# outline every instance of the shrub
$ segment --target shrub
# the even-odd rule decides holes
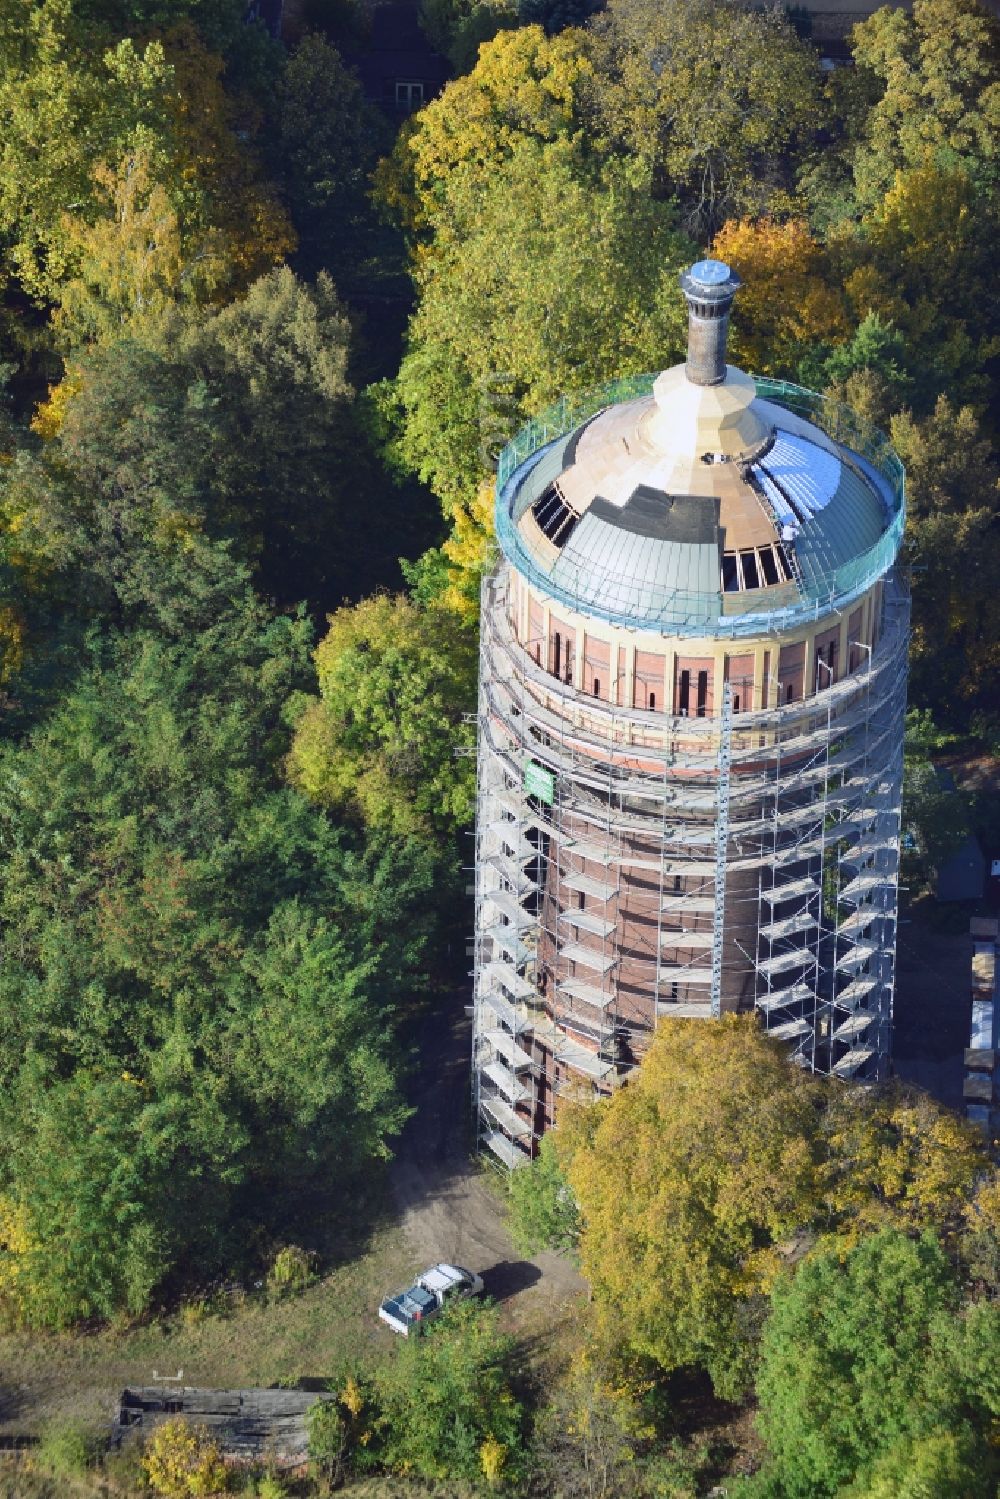
[[[294,1245],[288,1245],[279,1250],[274,1257],[266,1279],[266,1288],[269,1295],[276,1299],[300,1293],[316,1280],[316,1254]]]
[[[308,1413],[309,1456],[312,1462],[333,1486],[341,1484],[354,1466],[359,1452],[367,1450],[371,1435],[368,1418],[370,1395],[355,1376],[349,1373],[339,1383],[339,1392],[334,1400],[318,1401]]]
[[[421,1337],[402,1341],[395,1356],[375,1374],[376,1393],[381,1409],[376,1426],[379,1437],[378,1454],[390,1469],[430,1480],[463,1479],[473,1484],[516,1477],[521,1444],[522,1409],[511,1392],[507,1368],[514,1341],[500,1331],[495,1308],[467,1303],[444,1312]],[[493,1468],[493,1480],[489,1480],[488,1464]]]
[[[538,1156],[528,1167],[510,1174],[508,1187],[510,1199],[510,1228],[513,1241],[519,1252],[530,1255],[544,1248],[565,1251],[575,1248],[579,1235],[580,1219],[576,1202],[558,1163],[553,1136],[547,1135],[542,1140]]]
[[[254,1491],[255,1499],[288,1499],[288,1490],[279,1478],[273,1474],[265,1474],[258,1479]]]
[[[97,1440],[93,1431],[78,1422],[52,1424],[43,1432],[36,1453],[39,1464],[59,1477],[82,1477],[97,1458]]]
[[[205,1429],[194,1426],[181,1416],[164,1421],[156,1430],[148,1442],[143,1459],[143,1465],[150,1487],[165,1499],[201,1499],[225,1490],[227,1482],[227,1474],[218,1445]]]

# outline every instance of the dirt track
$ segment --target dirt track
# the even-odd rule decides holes
[[[464,1009],[464,995],[454,998],[448,1018],[428,1020],[421,1041],[421,1082],[413,1100],[417,1110],[403,1135],[391,1173],[393,1196],[405,1231],[419,1260],[426,1265],[442,1259],[455,1261],[483,1274],[488,1294],[508,1304],[515,1317],[543,1300],[554,1308],[587,1289],[584,1281],[566,1260],[546,1252],[526,1261],[516,1254],[504,1224],[501,1201],[470,1160],[469,1119],[471,1027]]]

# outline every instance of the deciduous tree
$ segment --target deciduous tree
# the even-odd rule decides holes
[[[988,1161],[981,1134],[952,1111],[942,1107],[924,1093],[889,1088],[872,1094],[835,1089],[829,1095],[823,1121],[827,1155],[822,1187],[826,1210],[841,1233],[851,1237],[873,1231],[886,1224],[912,1231],[930,1229],[942,1235],[957,1232],[968,1201]]]
[[[502,33],[484,47],[473,72],[454,81],[419,114],[412,129],[402,131],[394,155],[393,170],[379,174],[382,197],[413,228],[445,237],[453,218],[451,193],[456,173],[460,173],[470,192],[488,189],[493,175],[522,141],[531,140],[544,144],[560,139],[581,142],[586,116],[584,89],[592,71],[585,36],[571,31],[550,39],[537,25]]]
[[[856,180],[862,201],[873,207],[892,186],[898,172],[920,167],[929,156],[946,168],[962,167],[986,187],[995,182],[1000,164],[1000,31],[995,18],[979,0],[915,0],[911,12],[885,5],[853,29],[852,48],[855,62],[878,77],[883,92],[869,114],[865,142],[856,156]]]
[[[417,272],[420,300],[410,327],[410,345],[394,389],[402,414],[397,447],[399,459],[430,484],[448,512],[471,499],[496,450],[522,420],[565,392],[582,389],[606,379],[662,366],[683,346],[683,304],[676,284],[677,270],[690,255],[692,246],[677,231],[670,206],[651,202],[617,168],[602,176],[578,173],[572,146],[524,141],[493,173],[489,187],[476,186],[461,170],[452,177],[447,191],[452,232],[437,238]],[[492,399],[502,376],[502,402]]]
[[[795,161],[817,126],[818,70],[815,55],[776,9],[756,10],[728,0],[676,0],[668,6],[653,0],[612,0],[593,25],[597,41],[594,94],[604,132],[643,163],[656,192],[680,197],[689,228],[700,236],[710,237],[726,218],[764,212],[779,213],[791,208]]]
[[[348,811],[368,825],[439,838],[468,822],[472,807],[474,768],[471,758],[458,758],[458,750],[472,746],[472,730],[462,719],[474,706],[476,658],[474,640],[438,609],[422,607],[403,597],[375,596],[330,617],[330,629],[316,651],[320,696],[303,707],[288,762],[292,782],[318,804]]]
[[[716,236],[711,247],[712,255],[731,265],[744,279],[730,338],[732,360],[752,372],[789,377],[796,376],[806,347],[835,345],[847,339],[849,331],[848,310],[842,289],[838,286],[823,248],[802,219],[780,223],[767,219],[756,221],[729,221]]]
[[[46,0],[40,6],[14,0],[0,24],[0,110],[6,123],[0,150],[0,223],[13,270],[25,291],[41,303],[58,302],[62,284],[75,274],[80,251],[73,234],[109,213],[104,183],[95,178],[95,167],[113,173],[137,152],[149,162],[151,182],[161,184],[176,214],[184,244],[201,247],[211,230],[220,237],[224,269],[231,291],[240,291],[293,247],[287,219],[262,174],[252,141],[260,122],[250,107],[229,97],[221,83],[222,59],[207,49],[193,26],[183,26],[139,48],[129,37],[108,49],[83,24],[67,0]]]
[[[708,1366],[718,1390],[732,1394],[748,1377],[746,1326],[754,1317],[755,1299],[768,1291],[781,1263],[780,1242],[813,1214],[816,1198],[816,1106],[814,1085],[788,1065],[785,1055],[745,1020],[728,1018],[710,1027],[693,1022],[663,1023],[635,1081],[602,1108],[590,1141],[568,1151],[564,1170],[584,1218],[579,1250],[584,1274],[628,1343],[669,1370],[690,1362]]]
[[[931,415],[920,421],[907,411],[892,419],[890,435],[907,471],[908,537],[914,569],[912,643],[911,647],[913,690],[917,700],[947,717],[958,702],[980,701],[985,705],[995,698],[1000,667],[1000,610],[995,583],[1000,561],[1000,533],[997,516],[1000,473],[991,443],[971,408],[958,408],[942,395]]]
[[[386,135],[385,125],[366,102],[358,78],[345,66],[337,50],[318,34],[308,34],[297,44],[283,71],[280,85],[277,153],[292,218],[299,236],[299,265],[311,273],[325,267],[340,282],[345,276],[355,279],[370,248],[372,212],[368,197],[368,179]]]
[[[7,526],[22,548],[65,567],[75,560],[94,589],[132,611],[155,589],[163,556],[199,535],[230,541],[236,554],[253,565],[268,592],[292,604],[304,595],[328,604],[380,582],[395,565],[400,537],[389,534],[372,537],[354,513],[361,494],[379,492],[389,521],[404,520],[405,498],[383,483],[355,424],[347,373],[349,325],[341,303],[325,273],[309,288],[285,266],[256,282],[243,297],[217,311],[194,308],[129,324],[118,338],[78,354],[34,425],[45,439],[39,447],[24,443],[0,481]]]
[[[835,249],[842,261],[846,291],[858,319],[873,313],[901,334],[910,399],[926,414],[940,394],[981,406],[990,390],[989,369],[1000,348],[1000,323],[994,313],[990,290],[993,274],[991,248],[996,231],[993,207],[964,169],[941,166],[929,161],[901,175],[856,232],[842,235]]]
[[[971,1389],[972,1368],[964,1345],[970,1319],[977,1324],[975,1343],[985,1332],[996,1359],[1000,1354],[1000,1319],[987,1307],[988,1333],[979,1308],[958,1317],[958,1288],[948,1261],[931,1235],[916,1241],[891,1228],[863,1240],[845,1256],[837,1249],[814,1253],[774,1288],[771,1317],[764,1332],[758,1390],[761,1426],[772,1456],[771,1491],[790,1499],[816,1499],[845,1492],[847,1484],[860,1480],[850,1494],[883,1494],[889,1474],[900,1471],[905,1453],[932,1476],[950,1471],[962,1473],[970,1499],[986,1499],[991,1492],[987,1421],[997,1402],[992,1388]]]

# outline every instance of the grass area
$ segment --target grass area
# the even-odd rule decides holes
[[[147,1384],[182,1371],[184,1385],[237,1388],[324,1378],[348,1360],[368,1365],[390,1348],[392,1335],[377,1321],[377,1305],[384,1294],[404,1283],[417,1266],[398,1226],[376,1228],[366,1249],[299,1294],[275,1301],[256,1294],[241,1301],[192,1303],[146,1325],[64,1334],[13,1332],[0,1336],[0,1435],[37,1434],[52,1422],[76,1420],[97,1424],[111,1419],[118,1393],[128,1384]]]

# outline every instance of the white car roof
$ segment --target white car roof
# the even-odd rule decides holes
[[[420,1276],[420,1282],[432,1290],[441,1292],[458,1283],[464,1282],[467,1278],[466,1273],[458,1268],[446,1263],[439,1263]]]

